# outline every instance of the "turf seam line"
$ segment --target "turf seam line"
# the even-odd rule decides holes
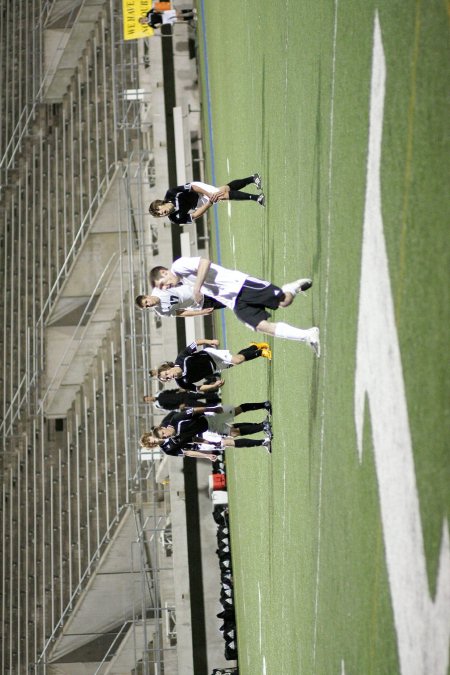
[[[315,674],[316,670],[317,629],[318,619],[319,585],[321,554],[321,531],[322,509],[323,464],[324,442],[324,424],[325,394],[325,384],[327,371],[326,348],[327,323],[329,300],[329,279],[331,235],[331,197],[334,125],[334,108],[336,65],[337,29],[338,19],[338,0],[335,0],[334,9],[333,50],[332,67],[332,86],[331,90],[330,125],[329,155],[328,166],[328,203],[327,226],[327,245],[324,314],[322,335],[323,353],[323,370],[320,441],[320,451],[318,509],[318,530],[315,597],[313,643],[313,668]]]
[[[214,144],[213,135],[212,115],[211,92],[210,88],[209,67],[206,30],[205,9],[205,0],[201,0],[201,15],[203,39],[203,45],[205,72],[205,81],[207,104],[207,109],[208,129],[210,140],[210,154],[211,174],[212,184],[217,185],[216,177]],[[218,204],[213,204],[213,217],[216,240],[216,252],[218,265],[222,264],[218,217]],[[226,349],[227,343],[227,337],[224,310],[220,310],[221,318],[221,323],[223,339],[222,338],[223,345]]]

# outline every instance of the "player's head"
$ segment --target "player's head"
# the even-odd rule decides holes
[[[156,266],[151,270],[150,275],[150,282],[152,286],[157,288],[161,290],[167,290],[174,287],[178,285],[180,281],[180,278],[170,270],[165,267],[161,266]]]
[[[159,299],[153,296],[145,295],[138,295],[135,300],[136,306],[140,309],[149,309],[153,307],[157,304],[159,304]]]
[[[158,199],[150,203],[149,209],[149,213],[156,218],[168,216],[175,208],[174,205],[170,202],[163,200]]]
[[[162,363],[157,370],[157,376],[160,382],[166,382],[171,380],[175,377],[180,374],[181,369],[172,362],[168,361]]]
[[[140,441],[140,445],[145,448],[152,449],[157,447],[161,444],[161,440],[154,434],[154,429],[150,432],[146,432],[141,436]]]
[[[148,395],[144,395],[143,398],[144,403],[149,404],[153,403],[156,401],[156,397],[154,396]]]
[[[139,20],[138,20],[141,25],[148,25],[148,20],[146,16],[145,15],[141,17],[140,16]]]
[[[152,432],[155,437],[161,441],[162,440],[169,438],[174,435],[175,431],[173,427],[169,426],[159,426],[154,428],[153,427]]]

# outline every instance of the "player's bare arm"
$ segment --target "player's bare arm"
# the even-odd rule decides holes
[[[196,282],[193,290],[195,302],[201,302],[203,296],[201,292],[201,288],[204,282],[209,271],[211,265],[211,261],[205,258],[201,258],[199,264],[197,271]]]

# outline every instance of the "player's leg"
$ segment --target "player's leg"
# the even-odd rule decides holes
[[[252,174],[254,175],[241,179],[237,179],[229,182],[228,185],[229,189],[228,199],[233,200],[248,200],[255,201],[264,206],[265,204],[265,198],[263,194],[258,195],[253,193],[241,192],[242,189],[248,185],[255,184],[260,189],[261,180],[259,174]]]
[[[257,410],[265,410],[271,413],[271,401],[262,401],[264,402],[259,402],[243,403],[236,407],[235,408],[235,416],[236,416],[244,412],[252,411]]]
[[[316,355],[320,355],[319,329],[315,327],[304,329],[295,327],[283,322],[272,322],[267,308],[275,310],[279,307],[289,306],[296,295],[311,286],[311,281],[304,278],[280,288],[273,284],[259,280],[248,279],[236,301],[234,311],[238,318],[255,330],[276,337],[304,342],[312,348]]]
[[[259,432],[264,431],[266,427],[264,422],[258,423],[247,423],[242,422],[242,423],[233,424],[230,428],[230,434],[232,437],[241,436],[252,435]]]
[[[286,307],[290,305],[293,301],[296,296],[301,293],[305,293],[312,285],[312,280],[308,278],[303,278],[286,284],[282,286],[282,290],[286,298],[280,301],[279,306],[282,307]]]
[[[306,329],[302,329],[283,322],[272,322],[264,320],[257,325],[256,330],[258,331],[275,337],[303,342],[309,345],[316,355],[320,357],[320,332],[318,327],[313,327]]]
[[[265,447],[268,452],[271,453],[271,439],[267,438],[261,439],[239,438],[228,437],[223,439],[222,444],[223,448],[234,447],[238,448],[247,447]]]
[[[247,186],[251,184],[255,184],[258,188],[257,177],[258,176],[260,181],[259,174],[254,174],[250,176],[242,179],[236,179],[229,182],[228,185],[231,189],[229,190],[238,191]]]
[[[239,448],[242,447],[259,447],[263,446],[267,448],[270,446],[270,439],[266,438],[262,439],[238,438],[237,439],[233,439],[234,441],[233,447]]]
[[[190,8],[187,8],[179,10],[179,13],[181,13],[181,18],[182,18],[186,21],[188,21],[194,18],[194,10]]]
[[[239,365],[247,361],[255,359],[259,357],[270,358],[271,354],[267,353],[270,351],[269,345],[266,343],[260,343],[256,344],[253,344],[248,347],[241,350],[237,355],[233,355],[231,361],[233,365]]]

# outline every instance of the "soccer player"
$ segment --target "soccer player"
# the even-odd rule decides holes
[[[176,388],[162,390],[153,396],[147,395],[143,396],[144,403],[153,404],[158,409],[167,411],[180,410],[186,407],[191,407],[200,406],[205,404],[214,405],[221,402],[220,396],[214,392],[198,392],[186,391]]]
[[[307,290],[313,285],[310,279],[299,279],[279,287],[269,282],[252,277],[243,272],[229,269],[213,263],[209,259],[198,257],[181,257],[174,261],[170,269],[162,266],[154,267],[149,274],[152,286],[166,290],[173,288],[181,282],[192,287],[195,300],[200,303],[204,295],[211,297],[233,310],[238,319],[254,330],[277,337],[304,342],[309,345],[316,355],[320,356],[319,327],[302,329],[283,322],[269,322],[270,314],[266,308],[275,310],[279,307],[288,307],[298,294]]]
[[[255,184],[258,189],[262,189],[261,175],[257,173],[246,178],[233,180],[228,184],[221,187],[217,187],[196,181],[172,188],[167,191],[164,200],[154,200],[149,207],[150,214],[158,218],[167,216],[172,223],[180,225],[188,224],[201,217],[215,202],[226,200],[240,200],[253,201],[265,207],[265,198],[263,192],[259,195],[240,191],[248,185]]]
[[[186,9],[178,10],[170,9],[161,11],[152,9],[139,19],[139,23],[143,25],[148,25],[155,29],[167,24],[173,24],[177,22],[188,22],[196,16],[195,10],[191,9]]]
[[[269,400],[259,403],[245,403],[235,407],[230,405],[221,407],[211,408],[202,407],[192,408],[174,415],[167,424],[152,428],[151,432],[142,435],[140,441],[142,447],[151,448],[159,446],[164,453],[175,456],[205,457],[204,453],[192,450],[192,443],[202,443],[201,435],[206,432],[212,432],[233,439],[235,447],[245,446],[243,443],[236,445],[236,436],[250,435],[263,431],[267,434],[269,442],[272,438],[271,424],[268,419],[260,423],[241,423],[233,424],[234,418],[244,412],[261,409],[271,413],[271,404]],[[261,440],[248,439],[245,444],[246,448],[258,445],[265,445],[270,448],[270,442],[264,444]],[[229,440],[228,445],[233,444]]]
[[[225,383],[222,379],[210,384],[203,384],[204,379],[217,374],[226,369],[260,357],[271,359],[272,354],[268,343],[253,343],[248,347],[241,350],[238,354],[234,355],[228,350],[220,350],[215,348],[220,344],[218,340],[200,339],[192,343],[179,353],[174,362],[168,361],[161,364],[157,370],[158,379],[163,383],[174,379],[177,386],[185,390],[191,390],[203,392],[212,391],[219,388]],[[197,346],[208,345],[205,349],[199,351]]]
[[[224,305],[212,298],[205,296],[202,304],[198,305],[194,299],[192,287],[181,284],[169,290],[162,290],[154,287],[150,295],[138,295],[135,300],[136,306],[140,309],[151,309],[157,314],[162,317],[185,317],[207,315],[211,313],[216,309],[223,309]]]

